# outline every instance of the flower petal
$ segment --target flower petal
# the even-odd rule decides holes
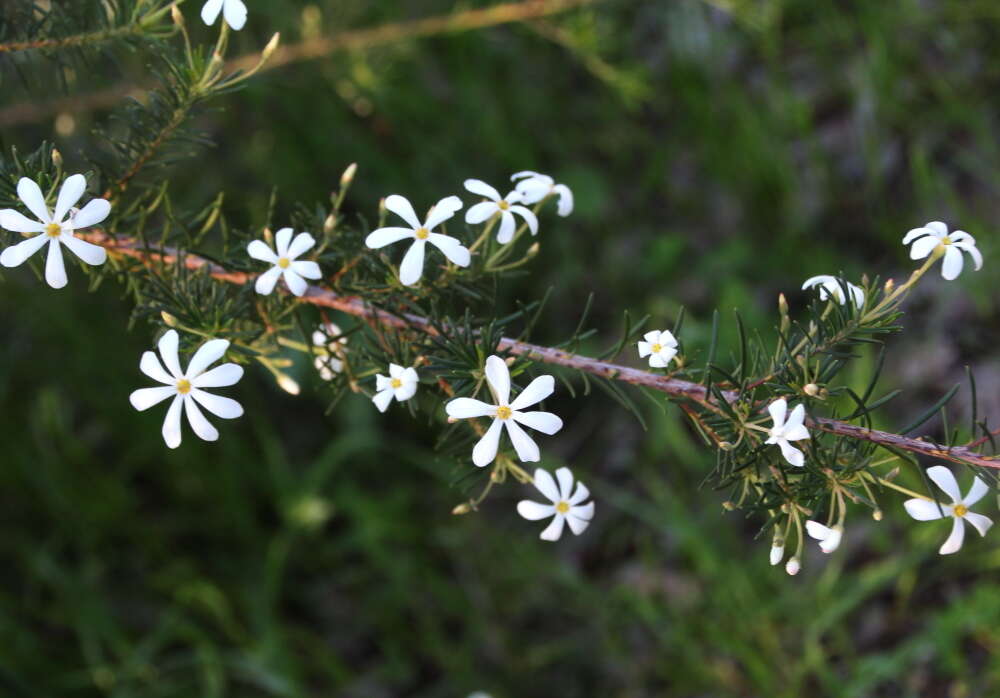
[[[463,246],[458,239],[445,235],[437,233],[431,233],[428,237],[428,241],[440,250],[446,257],[450,261],[460,267],[467,267],[471,261],[471,256],[469,250]]]
[[[924,521],[937,520],[948,516],[949,512],[947,508],[941,507],[935,502],[917,498],[912,498],[904,502],[904,507],[907,513],[913,518],[918,521]]]
[[[388,408],[394,396],[394,392],[390,387],[375,394],[372,399],[373,402],[379,410],[379,411],[384,413]]]
[[[974,263],[974,267],[976,271],[981,270],[983,263],[983,258],[980,252],[974,243],[955,243],[954,246],[963,250],[969,254],[972,258]]]
[[[511,418],[521,424],[530,428],[548,435],[556,434],[563,426],[563,421],[556,415],[552,413],[539,411],[527,412],[520,412],[516,411],[512,413]]]
[[[82,229],[98,224],[104,221],[110,213],[111,209],[111,205],[106,199],[93,199],[73,215],[70,220],[64,223],[75,230]]]
[[[927,476],[943,491],[951,498],[953,502],[961,502],[962,498],[959,486],[953,474],[949,468],[939,465],[928,468],[926,471]]]
[[[287,286],[293,295],[300,297],[306,292],[308,285],[306,281],[298,274],[290,268],[283,270],[283,277]]]
[[[304,232],[296,236],[287,249],[285,256],[291,260],[295,259],[310,249],[315,245],[315,240],[311,234]]]
[[[282,273],[282,268],[275,266],[270,269],[259,276],[255,283],[255,289],[258,294],[263,295],[268,295],[273,292],[275,286]]]
[[[278,260],[278,256],[263,240],[254,240],[248,244],[247,249],[249,256],[255,259],[272,264],[276,264]]]
[[[948,233],[948,227],[946,223],[939,221],[932,221],[925,224],[925,229],[929,230],[934,235],[940,238],[946,236]]]
[[[421,228],[421,223],[416,214],[410,202],[405,197],[393,194],[385,198],[385,208],[394,213],[401,218],[414,230]]]
[[[974,477],[972,485],[968,494],[963,498],[962,502],[969,508],[983,498],[989,492],[989,485],[978,477]]]
[[[810,435],[807,429],[804,425],[800,424],[792,427],[785,426],[784,431],[784,438],[788,441],[797,441],[810,439]]]
[[[446,413],[451,417],[457,419],[463,419],[495,415],[497,407],[478,400],[466,397],[461,397],[449,401],[446,405]]]
[[[929,236],[922,237],[915,241],[910,249],[910,258],[916,260],[926,258],[940,243],[939,239],[933,236]]]
[[[534,405],[542,401],[551,395],[554,391],[554,378],[550,375],[544,375],[536,378],[510,403],[510,407],[514,410],[522,410],[527,407]]]
[[[198,388],[194,388],[189,394],[211,413],[221,418],[228,419],[233,419],[241,417],[245,413],[240,403],[230,398],[225,397],[206,392]]]
[[[465,190],[496,202],[501,201],[501,196],[497,189],[486,183],[481,180],[475,179],[467,179],[464,183]]]
[[[434,205],[428,215],[423,227],[430,231],[454,216],[456,212],[462,208],[464,204],[459,197],[453,195],[444,198]]]
[[[78,258],[86,264],[94,266],[103,264],[107,259],[107,253],[104,247],[100,246],[78,238],[69,232],[64,232],[60,237],[60,242],[64,245]]]
[[[955,280],[960,274],[964,264],[964,259],[961,250],[953,245],[949,245],[945,252],[942,265],[942,276],[947,280]]]
[[[489,428],[474,447],[472,457],[474,464],[479,467],[483,467],[494,461],[497,454],[500,435],[503,424],[502,420],[495,419]]]
[[[319,264],[313,261],[293,261],[290,266],[290,270],[296,274],[306,279],[321,279],[322,273]]]
[[[506,426],[512,443],[520,461],[525,462],[538,462],[540,459],[540,451],[535,441],[512,419],[504,420]]]
[[[50,244],[47,257],[45,271],[45,277],[48,284],[53,288],[59,289],[65,287],[68,281],[59,238],[52,238]]]
[[[471,224],[479,224],[489,219],[496,214],[500,210],[496,203],[489,201],[476,203],[466,211],[465,222]]]
[[[225,0],[224,7],[224,16],[226,21],[233,30],[240,31],[244,26],[247,19],[247,9],[242,0]]]
[[[645,341],[640,341],[637,343],[638,353],[640,358],[644,358],[652,353],[652,346],[649,342]]]
[[[521,500],[517,506],[518,513],[524,518],[528,520],[541,520],[555,514],[555,506],[551,504],[544,504],[528,500]]]
[[[179,336],[175,329],[165,332],[158,342],[158,350],[166,368],[174,378],[175,380],[179,380],[184,374],[180,367],[178,354]]]
[[[400,266],[399,275],[400,280],[403,285],[408,286],[415,284],[420,280],[422,273],[424,262],[425,240],[415,239],[404,257]]]
[[[51,215],[45,203],[45,198],[36,182],[25,177],[19,180],[17,187],[18,196],[25,205],[36,217],[40,221],[45,224],[52,222]]]
[[[504,360],[494,354],[486,359],[485,366],[485,374],[490,387],[498,405],[509,405],[510,383],[510,379],[509,370]]]
[[[201,389],[208,388],[228,387],[237,383],[244,376],[244,369],[240,365],[233,363],[226,363],[203,373],[195,377],[191,382],[193,386]]]
[[[931,235],[931,231],[926,228],[922,227],[913,229],[907,232],[902,241],[902,245],[908,245],[915,240],[924,236]]]
[[[43,223],[31,220],[19,212],[13,209],[0,210],[0,227],[9,231],[21,233],[38,233],[44,231],[45,227]]]
[[[555,473],[559,488],[560,500],[564,501],[568,500],[572,493],[572,489],[574,481],[573,475],[570,469],[566,467],[560,467]]]
[[[512,239],[516,229],[516,222],[512,213],[508,210],[501,212],[501,219],[496,241],[501,244],[508,244]]]
[[[787,402],[783,397],[770,403],[768,409],[770,415],[773,421],[774,427],[780,427],[784,425],[787,408]]]
[[[292,228],[287,227],[279,230],[275,236],[275,250],[279,258],[284,257],[288,257],[288,250],[291,239],[294,232]]]
[[[369,248],[377,249],[404,239],[413,238],[414,234],[413,229],[398,227],[383,227],[374,231],[367,236],[365,243]]]
[[[576,489],[572,496],[566,501],[572,506],[577,505],[588,497],[590,493],[588,488],[581,482],[577,482]]]
[[[190,425],[197,436],[206,441],[216,441],[219,436],[217,429],[208,421],[189,394],[183,399],[186,414]]]
[[[785,439],[779,439],[777,442],[785,459],[792,465],[798,467],[802,467],[804,464],[804,455],[802,451],[794,447]]]
[[[559,197],[557,210],[557,214],[561,217],[567,217],[574,211],[574,196],[571,190],[565,184],[556,184],[552,191]]]
[[[805,522],[806,532],[813,538],[820,541],[826,540],[832,533],[833,529],[813,520],[809,520]]]
[[[224,0],[208,0],[203,7],[201,13],[201,18],[206,25],[213,25],[222,10]]]
[[[585,509],[585,507],[581,507],[576,510],[571,510],[566,516],[566,520],[571,530],[575,535],[579,535],[583,533],[589,525],[591,519],[577,515],[576,512],[581,509]],[[593,503],[590,503],[586,506],[589,507],[589,512],[592,517],[593,511]]]
[[[549,541],[556,541],[561,537],[566,517],[558,513],[557,512],[553,520],[546,529],[544,529],[540,535],[541,539]]]
[[[552,476],[548,471],[539,468],[534,471],[533,483],[540,493],[554,503],[560,501],[560,493]]]
[[[189,363],[185,375],[190,380],[191,380],[201,375],[211,365],[220,359],[228,349],[230,341],[222,339],[212,339],[204,343],[199,347]]]
[[[963,517],[973,526],[974,526],[981,536],[985,536],[986,534],[993,524],[992,520],[985,516],[974,512],[969,512]]]
[[[23,263],[45,245],[50,239],[47,235],[39,234],[5,249],[0,256],[0,264],[6,267],[16,267]]]
[[[67,178],[62,184],[53,215],[53,220],[57,222],[62,222],[71,208],[80,200],[86,188],[86,178],[81,174],[76,174]]]
[[[517,205],[519,206],[511,206],[509,210],[513,213],[521,216],[527,224],[532,235],[536,235],[538,231],[538,219],[532,211],[523,206]]]
[[[175,383],[175,379],[165,370],[154,352],[150,351],[143,352],[140,362],[140,369],[142,373],[156,381],[173,387]]]
[[[787,430],[804,425],[805,411],[804,405],[798,404],[792,411],[784,425],[786,432],[786,437],[790,440],[797,440],[787,436]]]
[[[180,446],[182,440],[181,429],[181,415],[183,403],[183,397],[177,394],[167,411],[162,427],[161,432],[165,442],[169,448],[174,449]]]
[[[135,409],[139,411],[143,411],[177,394],[176,389],[172,386],[160,386],[158,387],[144,388],[132,392],[129,397],[130,402]]]
[[[953,523],[952,530],[949,536],[939,549],[939,554],[944,555],[956,553],[961,549],[964,539],[965,526],[961,518],[956,517]]]

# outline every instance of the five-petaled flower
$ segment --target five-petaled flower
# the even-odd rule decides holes
[[[315,245],[315,240],[309,233],[303,232],[293,238],[292,228],[283,228],[275,234],[276,251],[272,250],[263,240],[254,240],[248,244],[247,251],[252,258],[275,265],[259,276],[255,284],[256,293],[267,295],[273,291],[279,277],[283,277],[290,291],[296,296],[301,296],[306,292],[308,285],[305,279],[318,279],[323,276],[319,265],[313,261],[300,261],[296,259]]]
[[[469,250],[456,238],[446,235],[432,232],[434,228],[451,218],[464,205],[457,196],[449,196],[439,201],[431,210],[423,224],[418,218],[411,204],[405,197],[398,195],[391,195],[385,198],[385,207],[404,220],[411,227],[385,227],[377,229],[366,237],[366,246],[376,249],[406,239],[412,239],[413,243],[405,255],[400,266],[400,281],[407,286],[415,284],[422,276],[426,242],[430,243],[439,249],[449,261],[461,267],[469,266],[471,258]]]
[[[233,399],[208,393],[204,389],[232,386],[243,376],[243,368],[235,363],[227,363],[210,370],[209,366],[223,357],[229,346],[230,341],[219,339],[209,340],[200,346],[189,363],[186,371],[181,370],[178,354],[178,332],[169,329],[159,341],[158,346],[163,365],[152,350],[143,353],[139,368],[144,374],[165,385],[161,387],[144,388],[134,391],[130,396],[130,402],[136,410],[143,411],[169,398],[173,398],[162,427],[162,435],[168,447],[177,448],[181,443],[181,409],[185,411],[190,425],[198,437],[212,442],[218,439],[218,432],[202,413],[198,404],[222,419],[234,419],[243,415],[243,407]]]
[[[796,405],[786,422],[787,402],[783,397],[769,404],[768,409],[774,424],[769,431],[769,437],[765,443],[779,445],[783,456],[791,465],[801,467],[804,463],[804,455],[801,450],[791,445],[790,441],[797,441],[811,438],[804,424],[805,410],[803,405]]]
[[[206,25],[213,25],[221,12],[225,21],[233,30],[239,31],[244,27],[248,14],[246,6],[242,0],[207,0],[202,9],[201,14],[202,19]]]
[[[399,403],[408,400],[415,394],[419,381],[419,376],[413,367],[403,367],[394,363],[389,363],[389,377],[380,374],[376,374],[376,392],[372,400],[380,412],[385,412],[394,397]]]
[[[580,535],[589,525],[594,513],[594,502],[582,503],[589,495],[589,489],[581,482],[577,481],[573,492],[574,478],[569,468],[563,467],[556,471],[558,486],[549,473],[541,469],[535,469],[533,484],[551,503],[544,504],[529,500],[521,500],[517,506],[518,513],[526,519],[533,521],[553,517],[552,521],[540,534],[541,539],[549,541],[559,540],[566,522],[575,535]]]
[[[970,507],[984,497],[989,491],[988,485],[978,477],[974,478],[972,486],[967,496],[963,498],[958,484],[950,469],[941,465],[928,468],[926,472],[930,479],[951,498],[952,504],[939,503],[925,499],[913,498],[903,503],[908,515],[919,521],[927,521],[950,517],[954,519],[951,533],[939,550],[942,555],[955,553],[962,547],[965,529],[964,522],[969,522],[983,537],[994,523],[988,517],[970,511]]]
[[[327,322],[314,331],[312,335],[313,345],[322,349],[324,353],[317,353],[314,359],[314,366],[323,381],[332,381],[343,369],[343,357],[346,350],[347,338],[343,336],[340,327],[333,323]]]
[[[949,234],[947,225],[939,221],[928,222],[924,227],[910,230],[903,239],[904,246],[912,243],[909,256],[914,260],[923,259],[940,248],[943,248],[942,276],[947,280],[952,280],[958,277],[963,268],[963,251],[971,255],[977,271],[982,267],[983,260],[973,236],[963,231],[955,231]]]
[[[839,546],[842,540],[843,534],[843,527],[839,525],[833,527],[829,527],[813,520],[807,520],[805,523],[806,530],[811,537],[819,541],[819,546],[822,552],[829,554],[835,551]]]
[[[107,200],[93,199],[79,211],[73,208],[87,189],[84,175],[76,174],[67,178],[61,188],[54,211],[50,213],[41,190],[37,183],[27,178],[20,179],[17,188],[19,198],[38,220],[33,221],[13,209],[0,210],[0,226],[9,231],[35,235],[4,250],[0,258],[0,264],[6,267],[17,267],[48,243],[49,247],[45,268],[45,279],[52,288],[63,288],[68,282],[61,247],[65,246],[87,265],[102,265],[107,259],[106,249],[76,237],[75,231],[98,224],[109,215],[111,207]]]
[[[642,341],[638,342],[638,353],[641,358],[649,357],[649,363],[650,367],[662,368],[667,367],[669,363],[678,353],[677,342],[671,331],[665,330],[661,331],[651,331],[645,334]]]
[[[475,204],[466,212],[465,221],[470,224],[476,224],[481,223],[497,215],[500,215],[500,223],[496,240],[501,244],[505,244],[511,241],[515,233],[516,224],[514,214],[518,215],[525,221],[532,235],[538,234],[538,220],[533,212],[519,204],[523,199],[522,193],[516,190],[509,193],[504,197],[492,186],[480,180],[474,179],[469,179],[464,182],[466,190],[490,200]]]
[[[551,176],[531,171],[522,171],[512,175],[511,180],[516,182],[515,189],[522,194],[522,202],[529,205],[536,203],[550,195],[558,196],[557,214],[565,218],[572,213],[574,206],[574,198],[571,190],[565,184],[557,184]]]
[[[453,419],[464,419],[482,417],[493,417],[493,422],[474,448],[472,457],[475,465],[482,467],[492,462],[497,454],[501,430],[505,427],[521,462],[536,462],[540,460],[540,452],[534,440],[521,428],[520,424],[548,435],[558,432],[563,426],[562,420],[555,414],[539,411],[524,412],[523,410],[544,400],[554,391],[554,379],[551,375],[538,376],[514,400],[510,401],[510,377],[507,365],[500,357],[494,355],[487,358],[485,368],[486,378],[494,397],[495,405],[466,397],[455,398],[446,404],[446,412]]]
[[[844,305],[846,301],[842,283],[847,287],[848,293],[856,306],[860,308],[864,306],[865,298],[865,293],[859,286],[845,281],[841,282],[837,277],[829,275],[819,275],[807,279],[802,286],[803,291],[819,286],[819,295],[821,300],[835,299],[840,305]]]

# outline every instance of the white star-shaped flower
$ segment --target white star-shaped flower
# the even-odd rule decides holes
[[[829,275],[819,275],[806,279],[801,288],[805,290],[818,286],[821,300],[835,299],[839,304],[844,305],[846,301],[841,283],[837,277]],[[845,282],[848,292],[855,305],[859,308],[863,307],[865,299],[865,293],[860,287],[849,282]]]
[[[557,184],[551,176],[531,171],[522,171],[512,175],[511,180],[517,182],[516,187],[517,191],[521,192],[523,203],[530,205],[540,201],[551,194],[558,196],[557,214],[565,218],[572,213],[574,206],[574,199],[572,191],[565,184]]]
[[[420,378],[413,367],[404,367],[390,362],[388,378],[381,374],[376,374],[376,393],[372,400],[380,412],[385,412],[394,397],[399,403],[410,399],[416,392]]]
[[[819,541],[819,546],[822,552],[829,554],[835,551],[839,546],[842,540],[843,534],[843,529],[841,526],[829,527],[812,520],[807,520],[805,526],[808,534],[813,538]]]
[[[972,257],[977,271],[981,269],[983,261],[973,236],[963,231],[955,231],[949,234],[947,225],[939,221],[928,222],[924,227],[910,230],[903,239],[904,246],[912,243],[909,256],[914,260],[923,259],[940,247],[944,247],[942,275],[946,280],[953,280],[959,276],[963,268],[963,250]]]
[[[79,211],[73,208],[87,189],[84,175],[76,174],[67,178],[61,188],[54,211],[50,213],[41,190],[37,183],[27,178],[20,179],[17,188],[19,198],[38,220],[33,221],[15,210],[7,209],[0,211],[0,228],[34,236],[5,249],[0,257],[0,264],[6,267],[15,267],[25,262],[48,242],[49,246],[45,269],[46,282],[53,288],[63,288],[68,282],[61,247],[65,246],[86,264],[96,266],[104,263],[108,257],[105,249],[76,237],[75,231],[98,224],[109,215],[111,207],[107,200],[93,199]]]
[[[464,182],[465,189],[490,200],[475,204],[466,212],[465,221],[470,224],[477,224],[488,220],[496,215],[500,215],[501,219],[496,240],[501,244],[509,243],[514,235],[516,228],[515,214],[520,215],[527,224],[532,235],[538,234],[538,220],[534,213],[520,204],[524,195],[515,190],[502,197],[494,187],[480,180],[474,179],[469,179]]]
[[[202,9],[201,16],[206,25],[213,25],[221,12],[227,24],[234,30],[238,31],[242,29],[246,23],[248,11],[246,6],[242,0],[207,0]]]
[[[501,431],[506,426],[508,434],[520,460],[524,462],[536,462],[540,460],[540,452],[534,440],[521,428],[520,424],[548,435],[558,432],[563,426],[562,419],[551,413],[538,411],[524,412],[523,410],[544,400],[554,391],[554,379],[551,375],[538,376],[511,403],[510,398],[510,379],[508,367],[500,357],[494,355],[487,358],[485,368],[486,378],[497,404],[489,404],[475,399],[463,397],[452,400],[446,404],[446,414],[455,419],[464,419],[480,417],[493,417],[494,421],[473,449],[473,463],[481,468],[492,462],[497,454]]]
[[[518,513],[526,519],[533,521],[553,517],[552,521],[540,534],[541,539],[549,541],[557,541],[563,532],[564,524],[568,523],[571,530],[575,535],[580,535],[589,525],[594,513],[594,502],[582,503],[589,495],[589,489],[581,482],[577,482],[573,492],[574,478],[570,469],[563,467],[557,470],[558,488],[550,473],[541,469],[536,469],[533,480],[534,487],[552,503],[544,504],[529,500],[521,500],[517,506]]]
[[[340,327],[333,323],[326,323],[313,332],[312,339],[314,346],[321,347],[327,352],[323,355],[317,355],[314,359],[314,366],[323,381],[332,381],[343,369],[343,355],[346,350],[347,338],[343,336]]]
[[[469,250],[456,238],[431,231],[450,218],[464,205],[457,196],[449,196],[439,201],[431,210],[423,224],[418,218],[411,204],[405,197],[398,195],[391,195],[385,198],[385,207],[404,220],[411,227],[385,227],[377,229],[367,236],[366,245],[374,250],[405,239],[412,239],[413,243],[405,255],[400,266],[400,281],[407,286],[415,284],[422,276],[426,243],[430,243],[439,249],[449,261],[461,267],[469,266],[471,258]]]
[[[783,456],[791,465],[801,467],[804,463],[804,454],[797,448],[791,445],[790,441],[797,441],[811,438],[804,424],[805,410],[803,405],[798,405],[794,408],[786,423],[787,401],[782,398],[773,402],[768,406],[768,410],[773,420],[773,425],[769,432],[769,437],[765,443],[779,445]]]
[[[279,278],[283,277],[288,288],[296,296],[300,297],[306,292],[308,285],[305,279],[318,279],[323,276],[319,265],[313,261],[297,261],[298,257],[305,253],[315,245],[315,239],[308,233],[304,232],[292,238],[294,231],[290,228],[283,228],[275,234],[276,251],[272,250],[263,240],[254,240],[248,244],[247,251],[252,258],[274,265],[273,267],[259,276],[255,284],[255,289],[259,294],[267,295],[272,292]]]
[[[645,334],[643,340],[638,342],[638,353],[641,358],[649,357],[649,363],[651,367],[663,368],[668,366],[670,361],[675,357],[678,352],[676,339],[669,330],[652,331]]]
[[[218,439],[219,433],[199,409],[200,405],[216,416],[225,419],[236,419],[244,414],[241,404],[232,399],[208,393],[204,389],[232,386],[240,380],[244,369],[235,363],[227,363],[210,370],[209,366],[223,357],[229,346],[230,341],[219,339],[209,340],[200,346],[189,363],[186,371],[181,370],[178,354],[178,332],[169,329],[159,341],[158,346],[163,365],[152,350],[145,352],[141,358],[140,369],[144,374],[165,385],[161,387],[144,388],[134,391],[130,396],[130,402],[136,410],[143,411],[169,398],[173,398],[162,427],[162,434],[168,447],[177,448],[181,443],[181,413],[183,409],[194,432],[203,440],[214,441]]]
[[[950,469],[943,466],[933,466],[925,471],[931,480],[953,500],[951,504],[939,503],[923,499],[913,498],[903,503],[908,515],[919,521],[927,521],[950,517],[954,519],[951,533],[939,550],[940,555],[953,554],[962,548],[965,529],[964,522],[969,522],[983,537],[994,523],[988,517],[970,511],[970,507],[984,497],[989,491],[988,485],[976,476],[968,495],[963,498],[957,482]]]

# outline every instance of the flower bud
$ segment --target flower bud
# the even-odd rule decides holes
[[[728,441],[721,441],[718,445],[721,450],[726,451],[731,451],[735,448],[734,444]]]
[[[278,47],[280,42],[280,33],[275,33],[262,52],[261,57],[261,63],[266,62],[271,57]]]
[[[779,313],[783,316],[788,315],[789,309],[786,297],[783,293],[779,293],[778,305],[779,309]]]
[[[57,169],[61,169],[63,166],[63,157],[58,149],[53,148],[51,152],[51,158],[53,163]]]
[[[345,170],[342,175],[340,181],[341,188],[347,188],[352,182],[355,176],[357,169],[357,163],[351,163]]]
[[[820,392],[820,388],[814,383],[810,383],[803,387],[803,392],[809,396],[814,397]]]
[[[451,512],[452,515],[463,515],[469,513],[472,509],[469,503],[463,502],[453,508]]]
[[[774,566],[780,564],[784,554],[784,540],[775,539],[771,547],[769,560],[771,565]]]
[[[165,311],[161,311],[161,318],[165,325],[172,328],[177,327],[178,321],[176,317]]]
[[[292,395],[299,395],[301,390],[299,385],[296,381],[286,374],[280,372],[277,376],[277,382],[280,388]]]
[[[881,509],[877,509],[872,512],[872,518],[876,521],[881,521],[883,517],[883,513]]]
[[[179,9],[176,3],[171,4],[171,16],[174,23],[178,28],[182,28],[185,26],[185,22],[183,14]]]
[[[893,290],[894,286],[894,282],[891,278],[886,281],[884,285],[884,289],[885,293],[889,293]]]
[[[800,561],[798,557],[793,557],[788,560],[785,568],[788,575],[794,576],[798,574],[801,568]]]
[[[337,222],[337,217],[332,213],[327,216],[324,222],[323,227],[323,231],[327,234],[331,233],[335,230]]]
[[[900,471],[900,467],[896,466],[888,473],[884,477],[884,479],[890,481],[894,479],[899,475]]]
[[[731,501],[727,500],[722,503],[722,508],[726,511],[733,511],[737,509],[736,505]]]

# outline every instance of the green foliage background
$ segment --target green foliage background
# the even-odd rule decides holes
[[[0,296],[4,340],[0,344],[0,696],[463,696],[480,689],[496,696],[996,696],[1000,688],[997,534],[947,559],[935,555],[947,526],[913,523],[896,503],[878,525],[857,509],[842,549],[828,559],[812,547],[797,578],[767,565],[768,540],[754,540],[755,522],[722,511],[723,494],[698,487],[713,460],[675,410],[649,407],[647,432],[604,395],[555,401],[569,428],[543,444],[547,467],[569,464],[595,493],[598,516],[584,537],[549,545],[513,509],[526,491],[511,484],[474,515],[451,517],[459,469],[433,452],[434,429],[396,409],[383,418],[361,396],[346,399],[328,416],[322,392],[287,397],[260,371],[238,387],[247,417],[224,425],[217,445],[187,437],[181,450],[168,453],[159,436],[160,413],[135,414],[127,394],[144,383],[137,359],[153,338],[152,326],[125,327],[129,311],[111,286],[52,291],[23,271],[7,275]],[[528,275],[505,288],[507,309],[554,288],[535,341],[558,341],[572,331],[589,291],[596,291],[593,352],[614,342],[625,308],[666,327],[685,304],[688,347],[702,347],[712,310],[740,308],[749,326],[770,330],[779,290],[801,309],[804,277],[841,271],[902,278],[913,267],[899,241],[905,231],[934,218],[959,223],[978,238],[987,267],[949,284],[935,277],[912,299],[906,334],[892,342],[883,385],[907,390],[882,416],[881,427],[903,424],[974,367],[984,412],[1000,418],[996,222],[999,216],[1000,13],[991,1],[618,0],[547,20],[339,54],[268,73],[198,118],[218,145],[177,170],[177,191],[194,208],[225,189],[227,217],[241,226],[260,225],[275,186],[281,212],[327,197],[348,162],[361,165],[348,205],[349,215],[374,219],[380,196],[403,192],[422,209],[474,176],[498,183],[520,168],[550,172],[577,192],[573,218],[544,217],[541,252]],[[244,51],[258,48],[278,29],[285,41],[454,10],[449,2],[249,2],[252,22],[235,40]],[[0,133],[5,148],[54,138],[71,168],[104,113],[71,110],[72,122],[47,119]],[[114,50],[66,76],[72,95],[145,73],[141,57]],[[32,79],[3,84],[3,105],[52,98],[64,90]],[[183,6],[193,33],[210,41],[190,1]]]

